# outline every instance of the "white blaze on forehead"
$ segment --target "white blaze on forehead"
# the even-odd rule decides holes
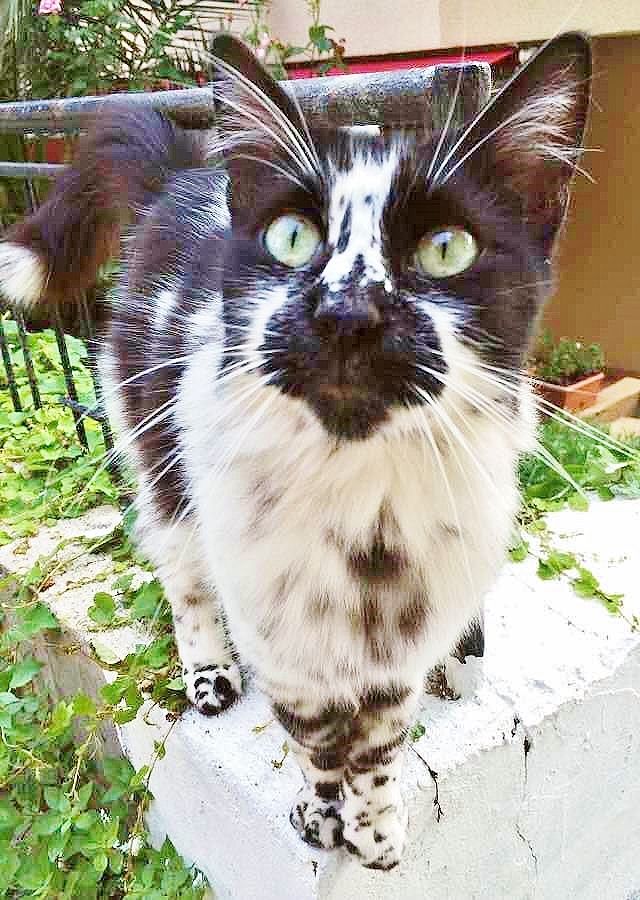
[[[360,286],[370,282],[383,282],[390,291],[390,281],[382,252],[381,221],[382,213],[390,192],[392,180],[398,161],[397,153],[391,149],[382,159],[376,159],[371,155],[357,155],[350,169],[336,171],[332,182],[329,205],[329,221],[328,236],[329,244],[335,249],[323,273],[322,279],[332,293],[340,291],[353,272],[357,260],[361,257],[364,270],[360,276]],[[342,246],[341,239],[347,233],[346,245]]]

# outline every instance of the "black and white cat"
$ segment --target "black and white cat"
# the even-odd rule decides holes
[[[136,219],[105,339],[102,364],[106,396],[137,474],[140,544],[157,567],[171,605],[188,694],[201,713],[216,714],[234,702],[242,688],[238,657],[252,668],[294,744],[305,781],[291,818],[305,841],[328,848],[342,843],[368,867],[389,869],[400,861],[407,818],[400,789],[402,750],[426,676],[481,616],[483,597],[502,565],[518,502],[517,456],[533,442],[535,420],[529,387],[518,375],[539,311],[550,290],[550,260],[582,139],[589,97],[590,51],[585,38],[571,33],[549,42],[479,115],[461,131],[368,133],[328,128],[311,132],[296,105],[243,46],[227,35],[215,47],[225,79],[215,86],[223,113],[211,142],[180,131],[159,113],[119,109],[99,120],[43,206],[0,244],[0,289],[22,307],[65,299],[92,282],[98,266],[118,250],[122,225]]]

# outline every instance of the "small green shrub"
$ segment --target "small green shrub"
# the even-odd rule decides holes
[[[545,331],[538,344],[531,366],[536,377],[546,382],[558,384],[569,384],[583,377],[600,372],[604,369],[605,363],[604,354],[601,347],[597,343],[587,344],[567,338],[561,338],[556,344],[549,331]]]
[[[78,441],[71,411],[60,405],[59,399],[66,395],[66,387],[55,336],[50,330],[28,335],[28,340],[38,380],[42,409],[34,410],[15,322],[5,317],[2,323],[23,409],[20,413],[13,409],[4,366],[0,367],[0,545],[17,537],[34,534],[42,524],[51,524],[59,518],[76,516],[100,503],[117,501],[118,492],[105,465],[105,449],[100,425],[89,417],[84,420],[90,452],[84,453]],[[83,341],[68,336],[67,347],[79,396],[87,404],[95,402],[93,383],[86,365],[87,352]]]
[[[167,709],[168,723],[174,723],[186,705],[168,604],[157,579],[134,586],[130,571],[135,555],[129,538],[133,518],[125,513],[122,525],[84,551],[107,552],[119,577],[111,583],[111,593],[97,592],[88,613],[97,631],[127,623],[145,623],[150,639],[120,661],[100,659],[101,664],[118,671],[115,680],[104,686],[96,701],[81,694],[53,701],[38,677],[42,664],[33,656],[35,639],[59,629],[54,615],[39,599],[53,572],[64,568],[63,542],[53,556],[38,560],[17,585],[11,578],[0,579],[0,590],[11,602],[0,610],[0,897],[98,900],[133,898],[140,900],[202,900],[206,885],[199,873],[185,865],[168,840],[158,851],[151,847],[143,820],[150,798],[148,782],[155,763],[163,757],[171,724],[156,743],[153,758],[137,772],[126,759],[103,757],[99,737],[104,724],[131,722],[146,699]],[[98,423],[85,419],[90,451],[81,451],[70,411],[58,402],[66,390],[54,335],[49,331],[29,335],[28,340],[39,380],[43,409],[33,410],[15,323],[5,317],[3,326],[24,412],[13,411],[4,371],[0,365],[0,543],[34,533],[41,525],[78,514],[99,503],[118,500],[118,490],[103,467],[104,448]],[[86,366],[86,348],[80,340],[66,339],[79,395],[87,402],[94,400],[92,380]]]

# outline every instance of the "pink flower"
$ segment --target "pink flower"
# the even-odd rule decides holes
[[[38,11],[38,15],[58,14],[62,12],[61,0],[40,0]]]

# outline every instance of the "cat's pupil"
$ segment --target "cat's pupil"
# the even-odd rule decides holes
[[[299,230],[297,226],[295,226],[292,230],[290,240],[290,247],[292,250],[295,246]]]
[[[441,244],[441,257],[443,262],[446,256],[449,242],[444,240]]]

